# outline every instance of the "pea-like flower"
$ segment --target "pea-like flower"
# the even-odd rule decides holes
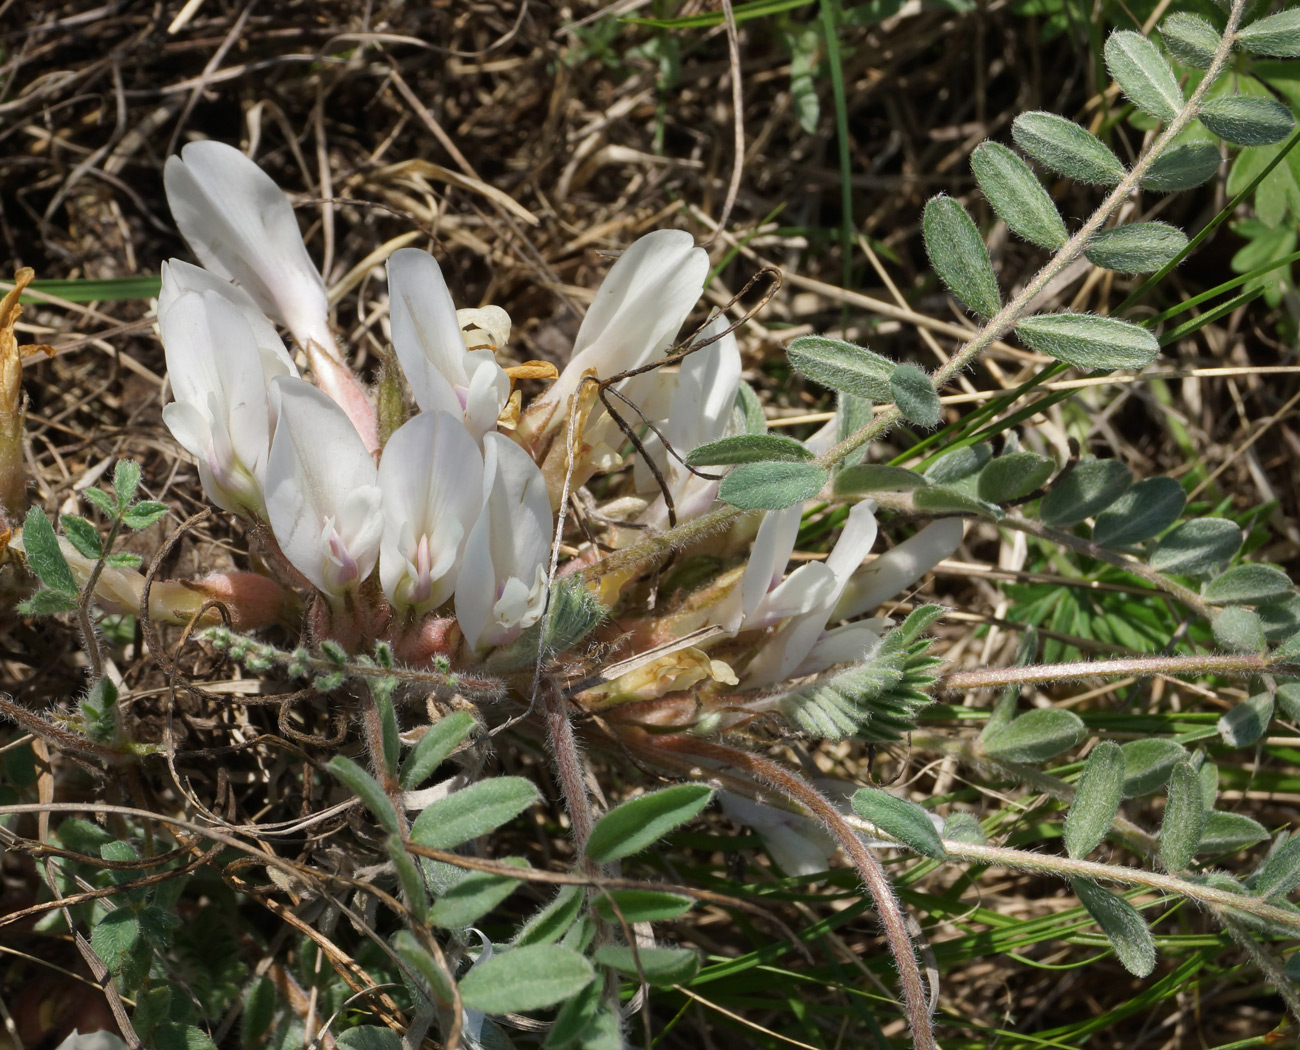
[[[384,524],[376,466],[350,421],[337,404],[312,385],[294,377],[279,377],[270,386],[278,415],[266,472],[266,504],[268,521],[284,556],[314,586],[337,604],[370,575],[378,559]]]

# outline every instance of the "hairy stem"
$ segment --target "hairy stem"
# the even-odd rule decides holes
[[[541,687],[547,733],[559,784],[563,793],[572,824],[574,844],[585,870],[591,875],[598,874],[598,867],[585,856],[586,845],[594,825],[594,818],[585,783],[583,765],[564,696],[554,681],[546,678]]]
[[[1132,676],[1228,674],[1252,675],[1267,672],[1271,665],[1265,655],[1248,654],[1212,654],[1181,656],[1154,656],[1022,666],[953,672],[941,675],[936,680],[936,688],[950,690],[966,690],[1000,688],[1005,686],[1096,678],[1120,678]]]
[[[692,756],[747,775],[757,781],[770,786],[803,809],[831,834],[859,875],[872,897],[888,944],[898,969],[914,1043],[918,1050],[937,1050],[933,1029],[920,969],[902,910],[882,865],[848,824],[844,815],[824,796],[802,778],[774,763],[744,751],[684,736],[655,737],[655,750]]]

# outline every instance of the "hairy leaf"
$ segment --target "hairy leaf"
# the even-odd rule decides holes
[[[765,462],[743,464],[731,471],[722,481],[719,487],[719,499],[744,510],[768,509],[777,510],[805,502],[818,494],[829,479],[829,471],[813,463],[805,462]]]
[[[599,863],[604,863],[640,852],[682,824],[692,819],[707,806],[712,796],[712,788],[702,784],[680,784],[631,799],[621,804],[601,818],[594,827],[586,845],[586,856]]]
[[[38,506],[31,506],[26,516],[23,529],[23,543],[28,565],[46,587],[59,594],[75,598],[78,593],[78,588],[70,568],[59,546],[53,527],[42,509]]]
[[[1295,124],[1289,110],[1275,99],[1249,96],[1227,96],[1209,99],[1198,112],[1198,118],[1205,127],[1230,143],[1247,146],[1257,146],[1279,142],[1287,137]]]
[[[1012,137],[1020,148],[1053,171],[1084,183],[1114,185],[1124,177],[1125,168],[1116,155],[1102,142],[1081,126],[1053,113],[1042,111],[1023,113],[1013,121]]]
[[[837,496],[882,491],[889,492],[908,491],[928,484],[922,475],[906,468],[882,464],[861,464],[844,468],[836,475],[833,487]]]
[[[1205,824],[1206,810],[1198,774],[1189,761],[1182,760],[1175,765],[1170,776],[1167,803],[1162,821],[1159,846],[1161,862],[1169,872],[1183,871],[1188,867],[1196,853]]]
[[[1168,477],[1155,477],[1138,481],[1107,508],[1096,515],[1092,539],[1103,546],[1121,546],[1140,542],[1159,534],[1178,520],[1186,503],[1186,495],[1178,482]]]
[[[1078,368],[1089,370],[1140,369],[1150,364],[1159,354],[1159,343],[1151,332],[1137,325],[1114,318],[1080,314],[1044,314],[1023,319],[1017,323],[1016,333],[1027,346]]]
[[[66,537],[76,550],[84,557],[97,560],[103,553],[102,541],[97,530],[93,524],[83,518],[73,515],[62,515],[60,519]]]
[[[1061,479],[1042,500],[1040,506],[1040,517],[1045,524],[1058,527],[1072,526],[1104,510],[1120,498],[1131,485],[1133,476],[1131,470],[1118,460],[1104,459],[1081,462]]]
[[[475,967],[460,980],[460,994],[465,1008],[488,1014],[501,1014],[533,1010],[555,1005],[574,995],[592,980],[594,973],[590,963],[576,951],[559,945],[530,945],[498,953]]]
[[[432,803],[419,814],[411,829],[411,839],[424,846],[435,849],[451,849],[494,830],[537,802],[539,797],[537,789],[530,781],[517,777],[497,777],[470,785]]]
[[[1254,881],[1253,889],[1256,895],[1265,898],[1285,895],[1300,884],[1300,836],[1294,835],[1271,853]]]
[[[905,363],[898,365],[890,377],[890,390],[897,407],[907,421],[918,427],[929,429],[936,427],[940,421],[941,405],[939,395],[928,375],[917,366]]]
[[[338,754],[325,767],[364,803],[384,830],[393,835],[399,834],[399,821],[391,799],[371,774],[350,758]]]
[[[931,265],[955,297],[969,309],[986,318],[995,316],[1002,306],[996,275],[983,240],[971,217],[960,202],[943,194],[928,200],[923,212],[923,234]]]
[[[1225,649],[1236,652],[1262,652],[1267,649],[1268,643],[1262,621],[1258,614],[1248,609],[1237,606],[1231,606],[1221,611],[1214,619],[1212,629],[1216,642]]]
[[[1124,93],[1139,110],[1161,120],[1170,121],[1179,113],[1185,100],[1174,73],[1168,62],[1152,42],[1141,34],[1130,31],[1114,32],[1105,42],[1104,55],[1108,71]]]
[[[987,443],[970,446],[965,446],[943,455],[927,468],[924,473],[926,480],[935,485],[948,485],[974,475],[981,471],[992,458],[992,449]]]
[[[1076,895],[1110,942],[1119,960],[1126,970],[1138,977],[1148,977],[1154,969],[1156,958],[1154,938],[1141,914],[1124,899],[1085,879],[1072,879],[1071,883]]]
[[[1300,9],[1293,8],[1260,19],[1239,30],[1235,37],[1238,45],[1253,53],[1282,58],[1300,58]]]
[[[1160,221],[1128,224],[1102,231],[1093,238],[1085,251],[1086,257],[1096,265],[1108,270],[1126,274],[1148,273],[1159,269],[1176,258],[1188,243],[1188,238],[1179,230]]]
[[[1225,743],[1230,747],[1251,747],[1264,737],[1274,713],[1274,695],[1266,691],[1251,696],[1236,705],[1220,717],[1216,727]]]
[[[578,886],[562,886],[553,899],[532,915],[520,928],[512,942],[517,946],[552,943],[558,940],[567,932],[579,916],[585,902],[582,892]]]
[[[679,917],[693,906],[692,898],[664,891],[645,889],[610,890],[595,900],[595,910],[605,921],[616,923],[621,919],[626,923],[657,922],[668,921]]]
[[[1258,822],[1244,814],[1219,811],[1212,811],[1207,814],[1205,827],[1198,850],[1200,855],[1236,852],[1244,848],[1269,839],[1269,832]]]
[[[1217,173],[1222,163],[1222,157],[1217,146],[1207,143],[1188,143],[1173,146],[1154,161],[1141,179],[1142,187],[1150,191],[1166,193],[1190,189],[1203,184]]]
[[[654,986],[667,986],[687,983],[699,972],[699,957],[692,949],[653,947],[632,948],[627,946],[607,945],[597,949],[594,956],[595,962],[634,979],[644,978],[647,983]]]
[[[141,468],[139,463],[133,460],[125,459],[118,461],[115,467],[113,479],[114,491],[119,512],[124,512],[133,500],[141,479]]]
[[[433,925],[449,929],[458,929],[468,926],[500,905],[520,884],[520,880],[482,871],[465,871],[453,884],[443,890],[429,912],[428,921]],[[526,861],[517,857],[505,857],[500,862],[523,869],[529,867]]]
[[[1172,530],[1158,541],[1149,558],[1151,567],[1162,573],[1180,575],[1203,575],[1211,573],[1232,559],[1242,544],[1242,534],[1240,527],[1226,519],[1210,517],[1187,521]]]
[[[1080,718],[1071,711],[1058,708],[1042,708],[1028,711],[996,730],[981,737],[982,749],[992,757],[1014,762],[1033,763],[1045,761],[1077,745],[1087,736],[1087,730]]]
[[[1047,192],[1027,164],[1012,151],[1001,144],[987,141],[975,148],[971,158],[971,168],[983,193],[997,214],[1015,234],[1036,245],[1054,251],[1064,246],[1068,239],[1068,232],[1058,210]]]
[[[932,859],[943,860],[947,855],[938,832],[927,811],[915,803],[891,794],[879,788],[863,787],[855,793],[852,800],[853,809],[860,816],[878,827],[881,831],[907,845],[919,853]]]
[[[476,725],[474,717],[466,711],[452,713],[430,726],[408,755],[402,767],[400,775],[400,786],[407,791],[419,786],[473,731]]]
[[[1285,572],[1273,566],[1259,563],[1251,563],[1234,566],[1207,583],[1202,589],[1203,596],[1213,604],[1257,604],[1291,594],[1295,587]]]
[[[1053,473],[1056,465],[1049,459],[1031,452],[1017,452],[1001,456],[988,464],[979,475],[977,491],[979,498],[995,504],[1001,504],[1020,499],[1037,490]]]
[[[1081,859],[1096,848],[1109,830],[1117,813],[1121,801],[1124,776],[1124,758],[1119,745],[1112,741],[1102,741],[1089,755],[1064,823],[1064,839],[1069,857]]]
[[[747,434],[728,437],[696,447],[686,456],[686,464],[696,467],[750,463],[769,461],[807,461],[814,458],[814,454],[801,443],[792,439],[774,434]]]
[[[823,385],[880,403],[890,402],[889,379],[897,363],[865,348],[841,340],[820,336],[803,336],[792,341],[787,349],[787,356],[793,368]]]
[[[1161,36],[1166,46],[1176,59],[1186,65],[1205,70],[1211,65],[1222,36],[1212,24],[1200,16],[1180,12],[1167,16],[1160,25]]]
[[[1153,737],[1134,740],[1122,745],[1125,761],[1125,776],[1123,791],[1125,798],[1137,797],[1153,793],[1163,787],[1168,780],[1175,765],[1187,758],[1187,751],[1178,743],[1168,738]]]

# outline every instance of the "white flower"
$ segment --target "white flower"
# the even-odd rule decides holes
[[[378,482],[383,495],[384,525],[380,559],[380,578],[386,595],[399,612],[411,609],[417,612],[432,610],[450,597],[455,589],[460,559],[483,502],[483,454],[458,415],[442,412],[422,412],[400,427],[387,442],[378,472]]]
[[[236,148],[217,141],[196,141],[185,146],[179,155],[168,158],[164,171],[165,190],[172,213],[183,237],[208,270],[239,284],[268,316],[289,328],[298,344],[305,348],[311,340],[337,358],[338,354],[328,327],[328,304],[324,282],[308,255],[290,202],[268,174]]]
[[[270,432],[267,384],[278,376],[297,376],[297,370],[265,318],[260,335],[250,322],[249,303],[241,303],[237,289],[230,285],[205,291],[183,290],[186,283],[199,288],[205,281],[175,267],[164,269],[164,286],[159,305],[159,323],[174,401],[164,407],[163,418],[176,440],[197,459],[202,485],[213,502],[229,512],[265,516],[264,487]]]
[[[693,238],[685,231],[661,230],[644,235],[632,244],[614,264],[597,291],[580,328],[569,363],[554,384],[535,404],[559,407],[560,413],[551,417],[551,425],[561,423],[570,398],[588,371],[604,378],[647,363],[670,346],[701,293],[709,266],[707,252],[694,246]]]
[[[267,517],[283,554],[306,579],[332,599],[339,599],[370,575],[378,558],[383,527],[380,492],[374,461],[343,411],[326,395],[303,380],[283,376],[271,383],[278,416],[265,477]]]
[[[83,1033],[76,1029],[54,1050],[125,1050],[127,1045],[117,1033],[105,1030]]]
[[[395,252],[388,261],[392,344],[419,408],[427,412],[442,411],[461,417],[476,441],[494,428],[510,394],[510,380],[490,349],[467,351],[458,314],[436,260],[426,251],[408,248]],[[483,311],[474,311],[471,316],[476,320]]]
[[[537,466],[525,451],[504,435],[489,433],[484,436],[483,491],[481,511],[464,551],[455,594],[456,616],[469,648],[478,649],[511,641],[540,618],[546,599],[546,564],[554,532],[545,480]]]

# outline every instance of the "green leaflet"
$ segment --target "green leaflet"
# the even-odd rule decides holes
[[[1168,871],[1177,872],[1186,869],[1191,862],[1199,846],[1205,823],[1206,810],[1198,774],[1190,762],[1183,760],[1175,766],[1170,776],[1167,801],[1160,832],[1160,859]]]
[[[1151,332],[1137,325],[1114,318],[1082,314],[1048,314],[1025,318],[1017,323],[1016,331],[1021,340],[1030,348],[1047,354],[1075,367],[1087,370],[1139,369],[1148,366],[1159,354],[1159,343]]]
[[[1300,57],[1300,9],[1293,8],[1258,20],[1238,31],[1235,43],[1253,53],[1270,56],[1288,58]]]
[[[1268,642],[1264,627],[1259,615],[1253,611],[1239,606],[1230,606],[1219,613],[1211,624],[1216,642],[1226,650],[1237,652],[1251,652],[1262,653],[1268,648]]]
[[[895,362],[869,350],[841,340],[820,336],[804,336],[792,341],[787,349],[787,355],[792,367],[822,385],[879,403],[890,402],[889,379],[895,367]]]
[[[1202,184],[1217,174],[1223,159],[1217,146],[1207,143],[1186,143],[1173,146],[1154,161],[1141,179],[1141,185],[1145,189],[1157,192],[1171,192],[1193,188]]]
[[[1081,719],[1072,712],[1058,708],[1042,708],[1028,711],[1008,723],[981,737],[981,746],[987,755],[1010,762],[1033,763],[1045,761],[1079,744],[1088,733]]]
[[[987,140],[975,149],[971,157],[971,168],[983,193],[996,213],[1015,234],[1036,245],[1054,251],[1064,246],[1068,239],[1067,229],[1054,203],[1028,165],[1007,147]]]
[[[815,497],[830,478],[829,470],[810,462],[762,462],[741,464],[724,478],[719,487],[719,499],[745,510],[762,509],[775,510],[793,506]]]
[[[1239,703],[1220,717],[1216,727],[1226,746],[1238,748],[1251,747],[1264,737],[1274,713],[1274,695],[1266,691],[1253,695]]]
[[[1035,111],[1020,115],[1013,123],[1012,134],[1017,145],[1035,159],[1057,173],[1085,183],[1113,186],[1124,177],[1125,168],[1116,155],[1104,144],[1084,128],[1056,114],[1043,111]]]
[[[1213,133],[1231,143],[1247,146],[1258,146],[1279,142],[1287,137],[1295,125],[1289,110],[1275,99],[1244,96],[1228,96],[1208,99],[1197,115],[1201,123]]]
[[[1176,59],[1186,65],[1205,70],[1210,66],[1221,39],[1220,33],[1206,20],[1196,15],[1181,12],[1170,15],[1163,20],[1160,27],[1161,36],[1166,46]]]
[[[1130,469],[1117,460],[1103,459],[1080,462],[1067,474],[1063,476],[1042,500],[1040,506],[1040,517],[1045,524],[1058,527],[1071,526],[1091,517],[1115,503],[1132,484],[1133,476]]]
[[[994,316],[1002,308],[996,275],[983,240],[972,219],[960,202],[944,194],[930,199],[924,209],[922,222],[925,245],[932,266],[949,289],[967,308],[986,318]]]
[[[1112,33],[1105,43],[1104,52],[1107,69],[1124,93],[1140,111],[1165,121],[1172,120],[1182,108],[1185,100],[1174,73],[1168,62],[1152,42],[1141,34],[1130,31]]]
[[[1240,547],[1243,539],[1240,527],[1226,519],[1210,517],[1187,521],[1172,530],[1159,540],[1149,558],[1151,567],[1163,573],[1179,575],[1201,575],[1208,574],[1230,561]]]
[[[694,467],[751,463],[769,461],[799,462],[813,460],[814,454],[799,442],[776,434],[743,434],[724,438],[696,447],[686,457],[687,465]]]
[[[475,967],[460,980],[459,989],[465,1008],[493,1014],[529,1011],[555,1005],[574,995],[590,982],[594,974],[591,964],[575,950],[558,945],[547,944],[525,946],[498,953]]]
[[[1099,845],[1113,822],[1121,802],[1124,776],[1124,758],[1120,746],[1112,741],[1102,741],[1089,755],[1064,823],[1064,839],[1069,856],[1076,859],[1084,857]]]
[[[1153,477],[1136,482],[1107,508],[1096,515],[1092,539],[1103,546],[1121,546],[1141,542],[1159,534],[1178,520],[1186,503],[1186,496],[1179,482],[1167,477]]]
[[[1131,274],[1154,272],[1176,258],[1188,244],[1188,238],[1179,230],[1160,221],[1128,224],[1099,232],[1085,250],[1086,257],[1097,266],[1120,273]]]
[[[1295,587],[1287,574],[1274,566],[1260,563],[1250,563],[1234,566],[1205,584],[1201,591],[1204,598],[1214,604],[1258,604],[1292,594]]]
[[[1110,942],[1119,960],[1126,970],[1138,977],[1148,977],[1154,969],[1156,956],[1154,938],[1139,912],[1124,899],[1087,880],[1074,878],[1071,882],[1076,895]]]
[[[890,390],[896,405],[906,420],[916,426],[927,429],[938,426],[941,413],[941,404],[939,395],[928,375],[917,366],[905,363],[897,366],[890,378]]]
[[[710,802],[713,789],[703,784],[680,784],[628,800],[609,812],[597,822],[586,844],[586,855],[600,864],[625,857],[643,850],[680,825],[694,818]]]
[[[860,816],[874,824],[884,832],[925,856],[939,860],[946,859],[946,851],[928,812],[914,802],[892,795],[882,789],[866,787],[856,792],[852,800],[853,809]]]
[[[990,462],[979,474],[977,493],[980,499],[997,505],[1020,499],[1037,490],[1053,473],[1055,466],[1051,460],[1031,452],[1017,452],[1004,455]]]

